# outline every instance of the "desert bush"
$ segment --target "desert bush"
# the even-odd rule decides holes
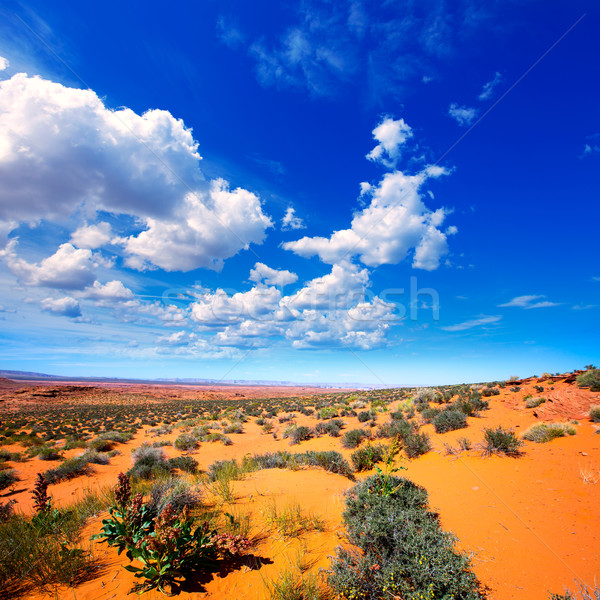
[[[239,434],[243,433],[243,427],[241,422],[233,422],[225,427],[224,426],[223,433],[226,434]]]
[[[198,461],[190,456],[181,456],[168,459],[167,464],[170,469],[178,469],[185,472],[192,473],[196,473],[198,469]]]
[[[538,423],[529,428],[523,435],[523,439],[539,443],[543,443],[548,442],[556,438],[576,434],[576,430],[574,426],[569,424],[551,423]]]
[[[443,411],[439,408],[427,408],[421,412],[421,416],[425,423],[431,423],[434,418]]]
[[[415,458],[430,451],[432,447],[430,439],[427,434],[415,432],[410,435],[403,438],[404,449],[405,453],[408,458]]]
[[[351,460],[355,470],[356,471],[370,470],[374,467],[376,463],[380,462],[384,459],[385,453],[385,447],[380,444],[374,445],[368,444],[360,448],[351,453]]]
[[[194,449],[198,446],[198,442],[196,437],[193,434],[183,433],[174,440],[173,445],[175,448],[181,451],[188,451]]]
[[[592,368],[580,374],[575,378],[579,387],[589,387],[591,391],[600,391],[600,369],[596,368]]]
[[[80,458],[86,462],[92,464],[96,464],[105,465],[110,463],[110,457],[108,453],[95,451],[96,450],[87,450]]]
[[[19,479],[15,470],[13,469],[9,469],[0,471],[0,490],[4,490],[14,485]]]
[[[202,499],[200,493],[196,490],[192,489],[188,483],[180,479],[172,479],[163,480],[154,482],[150,490],[150,500],[148,504],[151,514],[155,516],[159,515],[169,504],[173,507],[177,513],[181,513],[184,508],[193,508],[200,505]]]
[[[0,449],[0,462],[4,462],[8,461],[19,462],[23,460],[23,458],[20,452],[11,452],[5,449]]]
[[[69,480],[89,473],[93,470],[86,459],[82,457],[75,457],[65,460],[63,463],[56,467],[48,470],[43,474],[47,481],[52,484],[65,480]]]
[[[295,428],[291,435],[291,444],[297,444],[303,441],[307,440],[311,438],[313,434],[312,430],[308,427],[304,426],[300,426]]]
[[[416,430],[416,425],[406,420],[401,420],[395,419],[379,426],[376,433],[376,437],[381,438],[394,438],[399,436],[402,440],[408,437]]]
[[[600,586],[596,585],[592,588],[582,583],[578,583],[579,593],[566,590],[564,594],[558,594],[550,593],[549,600],[600,600]]]
[[[42,446],[37,449],[36,456],[41,460],[58,460],[62,458],[60,451],[56,447],[50,446]]]
[[[344,434],[342,441],[342,447],[351,449],[358,447],[364,438],[369,437],[369,434],[365,431],[361,429],[355,429],[349,431]]]
[[[535,408],[546,402],[546,398],[530,398],[526,400],[525,404],[526,408]]]
[[[336,418],[330,419],[332,420],[316,423],[315,430],[318,434],[322,434],[326,433],[333,437],[339,437],[341,429],[345,426],[344,420]]]
[[[358,421],[362,423],[363,423],[376,418],[377,414],[375,411],[363,411],[358,413]]]
[[[467,427],[467,417],[463,412],[453,409],[445,410],[441,412],[434,417],[432,422],[434,426],[436,433],[443,433]]]
[[[427,510],[427,494],[424,489],[405,479],[391,476],[389,481],[391,493],[381,495],[379,475],[374,475],[355,485],[347,495],[344,517],[348,541],[360,551],[340,547],[328,573],[328,584],[342,600],[393,598],[419,599],[424,598],[460,598],[464,600],[481,600],[484,596],[477,580],[471,571],[468,556],[454,551],[455,539],[453,535],[441,530],[437,516]]]
[[[338,416],[339,410],[335,407],[326,407],[322,409],[317,413],[320,420],[324,420],[333,418]]]
[[[589,417],[592,421],[596,423],[600,422],[600,405],[592,405],[589,410],[589,414],[588,412]]]
[[[483,450],[485,455],[498,454],[504,454],[510,456],[516,456],[520,455],[520,448],[523,444],[522,440],[518,439],[514,432],[500,426],[494,429],[488,428],[484,428],[484,435]]]
[[[135,480],[150,479],[160,477],[165,477],[171,475],[171,468],[166,460],[163,452],[161,448],[155,448],[146,444],[144,444],[132,451],[132,456],[134,463],[127,473],[127,476]]]

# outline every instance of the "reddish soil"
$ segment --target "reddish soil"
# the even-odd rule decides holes
[[[577,388],[574,384],[545,381],[543,394],[534,390],[537,380],[525,380],[516,394],[504,388],[499,396],[489,397],[490,409],[469,420],[469,428],[438,435],[429,424],[422,429],[431,435],[435,450],[417,459],[402,462],[407,469],[403,474],[428,489],[431,507],[439,512],[443,527],[457,534],[459,548],[472,553],[474,572],[489,589],[489,600],[546,600],[549,591],[562,592],[565,587],[576,589],[575,579],[592,585],[600,573],[600,520],[597,514],[600,503],[600,436],[586,415],[591,404],[600,404],[600,394]],[[303,554],[312,570],[326,568],[343,532],[341,517],[344,505],[343,494],[353,483],[341,476],[316,470],[267,470],[247,475],[244,480],[234,483],[235,501],[223,508],[236,515],[250,514],[252,521],[251,533],[261,540],[246,559],[230,571],[209,575],[204,591],[196,590],[181,593],[180,599],[196,597],[251,600],[267,598],[264,583],[297,562]],[[298,453],[310,449],[336,449],[349,458],[351,451],[341,448],[341,438],[321,437],[290,447],[288,441],[265,435],[252,419],[244,425],[244,434],[231,434],[232,446],[206,442],[193,454],[203,470],[216,460],[285,449]],[[522,457],[483,456],[479,447],[484,427],[502,426],[512,428],[519,434],[538,421],[566,422],[577,419],[576,434],[544,444],[526,442]],[[92,600],[125,598],[133,582],[133,576],[122,569],[126,559],[104,545],[94,543],[93,551],[104,568],[99,576],[71,590],[60,590],[58,597]],[[113,485],[117,474],[131,466],[130,451],[145,440],[154,441],[144,430],[129,443],[118,446],[122,454],[111,459],[111,465],[94,465],[94,475],[51,486],[49,490],[57,504],[68,504],[87,488]],[[318,514],[325,522],[325,531],[308,532],[299,539],[285,540],[267,525],[264,518],[273,502],[281,507],[297,504],[308,513]],[[22,479],[13,495],[24,512],[32,511],[30,491],[36,473],[47,469],[51,464],[34,459],[14,465]],[[258,394],[254,397],[279,394],[298,395],[301,390],[284,390],[222,389],[214,387],[201,393],[233,397],[234,393]],[[468,437],[474,448],[455,456],[446,454],[445,444],[456,446],[457,438]],[[525,409],[524,396],[529,394],[546,398],[547,402],[534,409]],[[18,403],[22,396],[4,388],[7,403]],[[347,430],[363,426],[354,418],[344,418]],[[315,418],[300,416],[296,423],[315,426]],[[86,533],[97,533],[100,519],[89,523]],[[200,391],[169,389],[167,393],[196,394]],[[209,491],[203,490],[207,502],[218,501]],[[155,592],[142,595],[143,599],[165,597]],[[171,447],[164,448],[168,456],[181,454]],[[49,600],[54,594],[28,596]],[[387,414],[379,414],[379,423],[388,419]],[[177,430],[164,439],[175,439]],[[67,456],[83,452],[72,449]]]

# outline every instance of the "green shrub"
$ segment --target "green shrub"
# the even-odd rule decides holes
[[[300,426],[295,428],[291,435],[291,444],[294,445],[311,438],[313,434],[312,430],[308,427],[304,426]]]
[[[580,374],[575,378],[579,387],[589,387],[591,391],[600,391],[600,369],[596,368],[592,368]]]
[[[434,418],[442,412],[443,411],[439,408],[427,408],[421,412],[421,416],[426,423],[431,423]]]
[[[485,598],[479,583],[471,571],[468,556],[454,551],[455,539],[453,535],[441,530],[437,516],[427,510],[427,492],[406,479],[390,476],[392,493],[384,495],[379,494],[379,478],[376,474],[355,485],[348,493],[344,518],[348,541],[360,551],[339,547],[328,576],[328,583],[341,600],[351,600],[358,598],[370,599],[397,598],[417,599],[426,598],[480,600]]]
[[[41,460],[58,460],[62,458],[60,451],[56,447],[48,446],[41,446],[37,451],[37,457]]]
[[[546,398],[530,398],[526,400],[525,404],[526,408],[535,408],[546,402]]]
[[[600,422],[600,405],[592,405],[589,410],[589,417],[592,421],[596,423]]]
[[[13,469],[9,469],[0,471],[0,490],[4,490],[14,485],[19,479],[15,470]]]
[[[181,451],[187,451],[197,448],[198,444],[196,437],[188,433],[184,433],[177,437],[173,443],[173,446],[177,449]]]
[[[363,411],[358,413],[358,421],[362,423],[364,423],[368,421],[376,418],[377,414],[375,411]]]
[[[564,437],[567,435],[576,435],[576,430],[574,426],[569,424],[551,423],[538,423],[529,428],[523,435],[523,439],[539,443],[545,443],[559,437]]]
[[[333,437],[339,437],[341,429],[345,426],[344,420],[336,418],[330,419],[332,420],[317,423],[315,429],[316,433],[321,434],[327,433],[329,435]]]
[[[344,435],[342,441],[342,447],[352,449],[358,447],[364,438],[370,436],[367,432],[361,429],[356,429],[348,431]]]
[[[380,462],[384,459],[385,453],[385,447],[380,444],[377,445],[367,444],[351,453],[351,460],[354,467],[355,471],[363,471],[372,469],[376,463]]]
[[[415,432],[403,439],[404,450],[408,458],[415,458],[428,452],[432,449],[431,441],[427,434]]]
[[[441,412],[434,417],[432,422],[437,433],[443,433],[467,427],[467,417],[463,412],[453,409],[449,409]]]
[[[147,480],[159,477],[165,477],[171,475],[171,468],[165,457],[161,448],[155,448],[146,444],[144,444],[132,451],[132,456],[134,463],[131,469],[127,472],[127,476],[137,480]]]
[[[86,459],[82,457],[73,457],[75,458],[68,459],[58,466],[47,470],[43,475],[48,482],[52,484],[57,483],[61,481],[68,480],[90,473],[92,469]]]
[[[505,454],[509,456],[516,456],[520,455],[520,448],[523,444],[522,440],[518,439],[514,432],[500,426],[494,429],[488,428],[484,428],[484,438],[483,449],[485,454],[489,455],[494,454]]]
[[[198,469],[198,461],[190,456],[178,456],[180,457],[169,458],[167,462],[169,468],[174,469],[178,469],[185,472],[192,473],[196,473]]]

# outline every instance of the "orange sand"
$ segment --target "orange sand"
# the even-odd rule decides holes
[[[423,426],[434,442],[434,451],[414,460],[402,463],[409,469],[402,474],[428,489],[431,508],[440,512],[443,527],[457,534],[459,547],[473,554],[473,570],[489,590],[490,600],[546,600],[549,591],[560,592],[566,587],[575,589],[575,579],[592,584],[600,572],[600,560],[597,549],[600,538],[600,437],[586,415],[590,404],[600,404],[600,395],[569,384],[544,382],[545,393],[539,394],[534,390],[535,379],[520,383],[521,391],[515,394],[506,389],[488,399],[492,408],[469,420],[469,428],[440,435],[435,434],[431,425]],[[298,555],[306,554],[313,569],[326,568],[343,532],[340,519],[344,506],[343,492],[353,484],[344,477],[316,470],[268,470],[252,474],[234,484],[236,500],[223,508],[236,515],[251,514],[252,534],[264,537],[243,561],[228,572],[209,575],[204,588],[181,593],[180,598],[203,597],[217,599],[266,599],[264,582],[297,562]],[[458,437],[467,437],[475,444],[482,440],[482,428],[500,425],[522,432],[539,420],[564,421],[578,418],[577,434],[545,444],[526,442],[522,458],[495,457],[483,458],[477,449],[454,456],[445,454],[443,442],[454,444]],[[290,447],[288,441],[263,434],[253,421],[244,425],[244,433],[230,435],[234,445],[225,448],[219,443],[205,443],[193,454],[203,470],[216,460],[282,449],[300,452],[310,449],[336,449],[349,458],[350,452],[341,448],[341,439],[325,436]],[[120,567],[128,562],[104,545],[94,544],[92,549],[104,568],[98,577],[72,590],[60,590],[58,597],[92,600],[125,598],[135,578]],[[128,469],[131,463],[129,452],[144,440],[155,441],[142,431],[130,443],[117,446],[123,455],[114,457],[107,466],[94,465],[95,474],[49,487],[57,504],[69,503],[87,488],[114,484],[118,472]],[[309,512],[317,514],[327,523],[325,532],[308,532],[298,540],[283,540],[265,526],[264,513],[274,501],[279,507],[296,503]],[[35,474],[53,464],[35,459],[14,465],[22,479],[13,496],[25,512],[31,511],[30,491]],[[525,394],[542,395],[550,401],[536,409],[524,409]],[[583,483],[582,470],[597,475],[597,484]],[[347,430],[363,426],[354,418],[344,418]],[[296,423],[314,425],[316,419],[300,415]],[[100,530],[99,518],[88,525],[90,535]],[[51,594],[27,596],[30,600],[55,598]],[[142,598],[163,598],[160,593],[148,592]],[[180,453],[168,446],[164,452],[171,457]],[[382,413],[379,423],[389,418]],[[175,439],[177,430],[166,438]],[[83,452],[75,449],[68,456]]]

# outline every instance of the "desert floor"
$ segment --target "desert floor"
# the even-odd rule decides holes
[[[489,591],[490,600],[543,600],[549,591],[562,592],[565,587],[576,589],[575,580],[593,584],[600,571],[600,516],[600,436],[587,415],[590,405],[600,404],[600,395],[562,381],[545,381],[543,395],[532,388],[540,382],[533,379],[520,381],[520,392],[511,392],[508,386],[489,399],[490,409],[468,419],[468,428],[437,435],[431,425],[422,425],[433,442],[433,450],[418,458],[399,463],[407,469],[400,474],[427,488],[431,508],[439,512],[443,527],[458,536],[457,547],[471,554],[474,572]],[[222,572],[210,574],[198,589],[182,592],[179,598],[260,599],[268,597],[265,584],[286,569],[325,570],[343,537],[344,492],[353,484],[348,478],[316,469],[287,470],[271,469],[247,474],[243,480],[233,482],[235,500],[226,504],[198,482],[206,502],[214,502],[238,518],[249,514],[252,534],[259,541],[244,559]],[[286,424],[276,424],[277,437],[264,433],[252,417],[244,425],[244,433],[229,435],[234,444],[203,443],[191,454],[204,472],[214,461],[279,450],[337,450],[349,459],[352,451],[342,447],[341,437],[320,436],[293,446],[280,436]],[[74,588],[31,594],[25,598],[71,598],[79,600],[106,600],[126,597],[135,578],[121,567],[128,561],[106,545],[88,542],[101,567],[90,580]],[[576,421],[576,434],[541,444],[526,441],[521,457],[483,456],[479,446],[484,428],[502,425],[522,434],[530,425],[541,421],[564,422]],[[131,467],[131,451],[145,441],[173,440],[181,433],[177,430],[163,437],[150,437],[146,426],[127,443],[119,445],[120,454],[112,458],[109,465],[94,465],[94,474],[49,486],[55,505],[67,505],[89,489],[115,485],[117,474]],[[324,390],[300,388],[198,388],[165,386],[154,388],[153,393],[167,397],[186,397],[219,399],[309,396]],[[1,392],[3,411],[13,412],[42,403],[60,403],[74,394],[67,386],[4,381]],[[324,531],[309,531],[297,538],[285,539],[269,528],[264,519],[274,504],[279,508],[298,505],[308,514],[318,515],[324,522]],[[14,489],[5,492],[0,500],[15,499],[21,512],[32,513],[31,490],[36,475],[59,462],[34,459],[9,465],[17,470],[20,480]],[[473,449],[449,455],[446,448],[462,437],[470,438]],[[533,410],[525,408],[524,395],[547,397],[547,402]],[[99,531],[103,514],[87,523],[84,538]],[[297,414],[296,424],[315,427],[316,417]],[[347,430],[365,427],[354,417],[343,417]],[[131,387],[111,385],[112,393],[131,392]],[[169,445],[163,448],[168,457],[183,454]],[[144,598],[165,597],[157,592],[146,592]],[[377,418],[379,424],[390,418],[382,411]],[[82,449],[71,449],[64,456],[82,454]],[[10,445],[9,451],[24,450],[17,445]]]

